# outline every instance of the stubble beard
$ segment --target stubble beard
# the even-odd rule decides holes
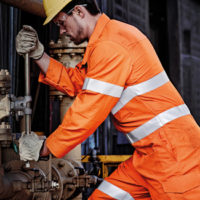
[[[86,41],[87,39],[88,38],[84,38],[80,37],[83,35],[83,29],[79,24],[79,28],[78,29],[76,38],[73,38],[73,40],[74,44],[78,45]]]

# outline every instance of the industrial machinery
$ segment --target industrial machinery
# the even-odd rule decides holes
[[[91,155],[82,156],[82,163],[92,163],[98,177],[107,178],[110,173],[109,168],[113,167],[116,168],[120,163],[125,161],[131,157],[133,155],[96,155],[93,154]]]
[[[25,56],[25,97],[17,97],[10,93],[11,82],[11,78],[7,70],[1,70],[0,73],[0,200],[65,200],[69,199],[78,200],[82,200],[81,192],[86,189],[97,185],[103,180],[95,176],[95,172],[90,175],[82,166],[81,161],[86,162],[91,162],[94,168],[102,168],[102,178],[106,177],[108,174],[108,166],[116,166],[120,161],[127,159],[120,156],[116,158],[104,156],[85,157],[81,160],[81,147],[80,145],[73,150],[62,159],[56,159],[51,155],[47,158],[40,160],[37,162],[34,161],[26,162],[20,160],[18,152],[18,140],[22,133],[14,133],[11,128],[12,120],[19,120],[24,122],[22,130],[27,134],[31,134],[31,122],[32,112],[31,108],[30,79],[30,72],[28,55]],[[67,67],[75,67],[82,59],[87,43],[76,46],[64,35],[57,42],[51,41],[49,47],[49,51],[50,55],[61,62]],[[44,17],[44,11],[42,5],[42,0],[0,0],[2,2],[19,8],[30,13]],[[62,120],[66,111],[72,103],[73,99],[58,91],[50,87],[50,115],[51,113],[51,105],[57,100],[59,101],[60,121]],[[50,116],[50,132],[52,132],[52,116]]]
[[[57,42],[53,41],[54,40],[50,41],[49,46],[49,50],[50,56],[54,58],[63,64],[66,68],[70,67],[75,68],[78,63],[82,61],[83,56],[87,45],[87,42],[83,43],[79,45],[75,45],[74,43],[70,41],[69,37],[63,34],[58,40]],[[62,121],[66,112],[74,101],[74,99],[61,92],[54,89],[55,88],[50,88],[50,93],[49,91],[50,99],[50,111],[53,106],[51,106],[55,101],[59,101],[60,122]],[[65,157],[65,159],[69,159],[72,158],[77,161],[81,163],[81,145],[78,145],[77,147],[68,153]],[[50,122],[50,132],[52,132],[52,125],[51,127],[52,122]],[[52,116],[50,116],[50,119],[52,119]],[[50,113],[55,113],[51,111]]]
[[[17,120],[23,116],[25,119],[25,134],[31,134],[31,106],[30,83],[30,72],[28,55],[25,56],[25,97],[16,97],[9,93],[11,82],[11,78],[7,70],[1,70],[0,73],[0,143],[0,199],[11,200],[59,200],[72,199],[81,193],[82,189],[91,187],[97,184],[99,180],[97,177],[89,175],[86,173],[80,162],[64,158],[60,159],[53,158],[51,155],[45,159],[37,162],[33,161],[29,162],[20,161],[18,153],[18,140],[21,134],[12,133],[10,118]]]

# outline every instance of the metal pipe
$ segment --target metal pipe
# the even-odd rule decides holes
[[[30,91],[30,63],[29,56],[28,52],[25,56],[25,96],[29,97],[31,92]],[[25,113],[25,132],[26,134],[30,134],[31,132],[31,114],[29,114]],[[29,103],[28,102],[26,108],[30,109],[31,108],[31,104]]]
[[[48,173],[49,171],[48,176],[48,181],[51,182],[52,180],[52,156],[50,153],[49,157],[48,166]],[[52,200],[52,193],[49,193],[49,200]]]
[[[0,200],[11,199],[19,192],[21,192],[21,196],[25,197],[26,194],[26,198],[24,199],[31,199],[30,197],[32,196],[31,192],[30,192],[26,190],[25,192],[26,186],[26,184],[30,181],[28,177],[28,173],[26,176],[26,174],[19,171],[17,171],[13,173],[3,174],[5,175],[0,175],[0,186],[1,184],[0,191]]]
[[[7,199],[13,197],[15,194],[16,193],[12,191],[12,182],[11,182],[4,176],[0,175],[0,186],[1,184],[0,191],[0,199]]]
[[[2,2],[8,4],[12,6],[20,9],[29,13],[39,16],[44,17],[46,16],[43,6],[42,0],[0,0],[0,2]]]
[[[33,120],[35,116],[36,107],[38,102],[39,95],[40,91],[40,85],[41,85],[39,82],[36,90],[35,99],[33,105],[32,118],[32,123],[33,121]]]
[[[2,147],[0,145],[0,167],[2,164]]]

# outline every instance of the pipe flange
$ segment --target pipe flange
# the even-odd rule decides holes
[[[49,44],[49,48],[51,49],[66,48],[64,49],[68,48],[72,48],[71,49],[75,48],[79,49],[80,48],[86,48],[87,46],[87,42],[84,42],[79,45],[75,45],[70,39],[68,36],[64,35],[62,35],[58,40],[57,42],[54,42],[52,39]]]
[[[77,189],[75,184],[73,183],[74,177],[77,177],[78,175],[77,171],[73,165],[72,163],[67,160],[61,159],[53,159],[52,162],[55,167],[58,170],[56,171],[54,170],[52,173],[52,175],[53,179],[57,178],[57,180],[54,180],[60,182],[63,186],[62,196],[62,200],[66,200],[70,198],[76,194]],[[55,172],[59,173],[59,175],[58,177]],[[59,176],[62,177],[61,181],[60,179],[59,181]],[[54,200],[59,200],[57,199],[51,198]]]

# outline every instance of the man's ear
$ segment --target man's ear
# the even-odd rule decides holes
[[[84,18],[86,10],[85,12],[85,10],[83,6],[77,5],[76,5],[73,10],[73,12],[82,18]]]

